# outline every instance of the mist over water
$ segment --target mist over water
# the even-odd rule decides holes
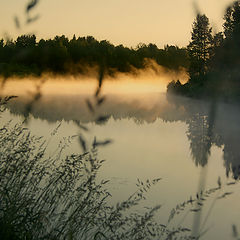
[[[71,74],[61,75],[50,74],[45,73],[41,78],[37,77],[30,77],[21,79],[12,77],[7,79],[1,79],[2,85],[1,93],[4,95],[12,94],[21,95],[28,95],[30,91],[34,91],[39,84],[44,81],[41,87],[41,91],[43,95],[56,94],[89,94],[89,93],[93,94],[97,85],[99,70],[97,67],[88,67],[86,66],[83,74],[76,74],[75,76]],[[188,81],[188,74],[185,69],[171,70],[159,65],[153,60],[149,59],[145,59],[145,65],[144,69],[137,69],[132,67],[130,73],[123,73],[112,70],[112,74],[104,76],[103,93],[115,93],[119,92],[121,93],[153,92],[165,92],[168,83],[174,80],[180,80],[182,84]]]

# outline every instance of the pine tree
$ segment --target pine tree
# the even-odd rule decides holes
[[[190,66],[189,70],[190,80],[192,80],[197,77],[203,76],[207,73],[208,69],[208,60],[210,59],[212,47],[213,43],[212,30],[209,25],[209,19],[205,16],[207,15],[202,15],[198,14],[193,24],[191,41],[188,46],[188,51],[190,59]]]
[[[224,19],[225,21],[223,25],[224,29],[224,32],[226,39],[231,39],[235,40],[240,38],[240,1],[238,0],[239,1],[235,1],[232,6],[228,7],[224,16]],[[234,37],[235,39],[233,39]]]
[[[224,19],[225,21],[223,25],[224,30],[224,34],[226,38],[230,38],[232,34],[233,30],[233,22],[232,11],[232,7],[228,7],[226,10],[226,12],[224,16]]]
[[[220,63],[219,71],[223,72],[224,79],[223,80],[226,86],[230,89],[231,95],[236,95],[240,96],[240,76],[239,72],[240,66],[240,1],[238,0],[233,3],[230,7],[228,7],[224,17],[225,22],[223,23],[225,37],[223,47],[219,53],[220,57]]]

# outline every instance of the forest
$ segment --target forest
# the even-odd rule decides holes
[[[223,32],[219,32],[213,35],[209,20],[205,14],[198,14],[192,26],[191,40],[187,48],[190,63],[188,68],[189,80],[186,84],[181,84],[180,81],[172,81],[168,86],[168,92],[197,98],[208,97],[216,99],[217,98],[226,101],[230,101],[235,100],[239,101],[240,97],[240,80],[239,76],[240,56],[240,1],[235,1],[232,5],[227,8],[224,17]]]
[[[75,34],[71,40],[63,35],[48,40],[40,39],[38,42],[35,35],[23,35],[18,37],[15,41],[11,40],[0,40],[0,73],[3,77],[16,76],[23,76],[32,75],[41,76],[42,73],[69,74],[85,74],[88,67],[99,67],[104,70],[107,74],[111,75],[115,72],[133,72],[134,69],[143,69],[146,65],[146,59],[153,59],[160,65],[172,70],[178,70],[182,68],[188,68],[189,63],[188,56],[186,49],[167,45],[163,49],[159,49],[155,44],[139,44],[135,49],[126,47],[122,45],[115,46],[106,40],[98,41],[93,36],[81,37],[76,38]]]

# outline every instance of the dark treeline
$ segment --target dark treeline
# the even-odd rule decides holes
[[[75,38],[75,34],[71,40],[64,36],[57,36],[53,39],[46,40],[42,39],[37,42],[35,35],[23,35],[18,37],[15,41],[11,40],[0,40],[0,74],[5,77],[13,75],[18,75],[18,76],[31,74],[40,75],[45,72],[51,72],[61,74],[69,73],[74,74],[83,73],[87,66],[91,67],[96,66],[105,69],[108,74],[114,73],[115,71],[124,72],[129,72],[133,70],[133,68],[140,69],[146,66],[146,58],[155,60],[158,64],[170,69],[177,70],[181,68],[188,68],[189,62],[186,49],[175,46],[165,46],[164,49],[159,49],[155,44],[139,44],[135,49],[126,47],[122,45],[115,46],[106,40],[98,41],[93,36]]]
[[[225,100],[240,100],[240,1],[238,0],[226,9],[223,27],[224,31],[216,34],[212,34],[212,28],[210,27],[209,20],[205,15],[198,14],[193,24],[191,41],[188,46],[187,49],[190,61],[190,65],[188,70],[189,76],[189,80],[186,84],[182,85],[179,81],[175,82],[171,82],[168,86],[168,92],[172,92],[185,95],[192,97],[208,97],[221,98]]]

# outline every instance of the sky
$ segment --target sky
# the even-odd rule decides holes
[[[122,44],[129,47],[135,47],[140,43],[153,43],[162,48],[166,44],[184,47],[189,43],[191,36],[191,30],[196,11],[194,7],[193,0],[41,0],[37,6],[31,13],[31,17],[40,16],[39,20],[27,25],[25,24],[26,20],[25,8],[29,0],[0,0],[0,38],[7,36],[14,39],[19,35],[33,33],[39,38],[52,38],[57,35],[64,35],[70,38],[75,34],[77,36],[93,36],[98,40],[107,40],[116,45]],[[222,30],[223,16],[226,8],[233,0],[197,0],[195,2],[200,12],[207,15],[213,28],[213,32],[217,32]],[[13,19],[17,15],[22,29],[17,29]]]

